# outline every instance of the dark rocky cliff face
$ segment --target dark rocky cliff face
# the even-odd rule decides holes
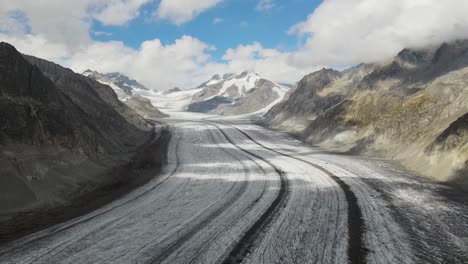
[[[59,204],[89,192],[101,186],[115,182],[117,173],[107,173],[115,167],[129,162],[140,147],[154,137],[153,129],[137,114],[120,101],[111,88],[51,62],[21,54],[12,46],[1,42],[0,50],[0,212],[4,213],[33,208]]]
[[[35,66],[26,61],[23,56],[19,53],[10,45],[3,43],[0,46],[0,87],[2,104],[1,121],[1,128],[2,142],[14,141],[28,144],[57,143],[69,148],[76,147],[85,147],[79,142],[89,141],[89,137],[83,135],[81,141],[76,130],[80,122],[79,110],[73,103],[64,93],[57,89],[51,80],[44,76],[40,70]],[[86,125],[83,130],[87,130]]]
[[[405,49],[392,59],[384,63],[376,64],[362,64],[344,71],[322,70],[304,77],[291,92],[284,101],[271,109],[262,121],[269,127],[297,134],[306,141],[334,151],[354,153],[358,150],[362,154],[396,159],[409,168],[440,181],[453,181],[462,182],[468,188],[468,176],[466,172],[468,161],[468,139],[466,117],[468,110],[468,40],[460,40],[424,49]]]
[[[36,67],[48,78],[52,81],[58,91],[64,94],[71,102],[77,110],[76,114],[80,119],[76,125],[80,128],[84,128],[85,134],[89,134],[88,131],[93,131],[90,137],[109,153],[121,151],[127,146],[138,145],[145,141],[148,137],[148,132],[143,131],[150,129],[143,119],[119,100],[111,88],[96,81],[73,72],[56,64],[37,58],[29,56],[25,56],[26,60]],[[90,142],[90,139],[83,139],[82,142]],[[83,134],[79,132],[78,135]]]

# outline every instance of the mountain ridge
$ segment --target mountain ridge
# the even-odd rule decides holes
[[[468,40],[459,40],[434,47],[415,49],[404,49],[393,58],[383,63],[361,64],[343,71],[323,70],[305,76],[283,101],[274,107],[266,114],[262,124],[271,128],[295,134],[308,143],[315,144],[334,151],[384,157],[398,160],[408,168],[438,181],[463,182],[463,186],[468,187],[468,175],[458,173],[466,170],[468,162],[468,139],[465,120],[468,108]]]
[[[148,88],[140,83],[134,79],[128,77],[118,72],[102,73],[88,69],[81,74],[85,76],[94,79],[99,82],[110,86],[117,94],[120,99],[127,99],[128,97],[133,95],[133,91],[138,89],[141,90],[149,90]]]
[[[288,89],[271,81],[264,79],[255,72],[244,71],[238,75],[232,74],[225,74],[221,79],[221,75],[215,75],[209,80],[197,88],[202,90],[193,96],[187,110],[191,112],[196,112],[226,115],[233,115],[248,114],[263,110],[265,111],[284,97]]]

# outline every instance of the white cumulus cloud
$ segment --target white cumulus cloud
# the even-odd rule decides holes
[[[212,22],[214,24],[218,24],[223,22],[223,19],[219,18],[214,18]]]
[[[302,67],[297,67],[292,64],[290,60],[292,53],[279,51],[280,50],[265,48],[258,42],[247,45],[240,45],[233,49],[228,49],[223,57],[226,62],[226,64],[224,72],[239,72],[243,70],[247,70],[254,71],[266,78],[277,82],[293,84],[299,80],[305,75],[321,68],[323,66],[317,65],[313,65]]]
[[[159,39],[149,40],[142,43],[138,49],[132,49],[127,47],[121,42],[95,42],[86,49],[72,55],[69,59],[69,66],[77,72],[81,72],[89,68],[95,70],[102,72],[121,72],[135,78],[149,87],[156,90],[166,90],[175,86],[186,87],[191,87],[194,78],[209,58],[208,51],[213,48],[209,45],[195,38],[188,36],[183,36],[171,44],[163,45]]]
[[[152,1],[153,0],[109,0],[105,1],[100,1],[97,5],[95,13],[94,18],[101,22],[105,25],[122,25],[126,23],[139,15],[139,9],[144,5]]]
[[[37,35],[27,34],[16,36],[9,35],[0,33],[0,41],[8,43],[15,46],[17,50],[22,53],[35,56],[56,62],[57,63],[64,63],[64,60],[69,57],[72,53],[68,47],[68,46],[63,43],[51,41],[44,35]]]
[[[0,0],[0,40],[14,44],[21,52],[51,60],[80,72],[88,68],[102,72],[119,71],[140,81],[151,88],[163,90],[174,87],[191,88],[208,79],[215,73],[238,72],[245,70],[254,71],[267,78],[277,82],[294,83],[309,73],[323,67],[335,67],[385,59],[394,55],[403,48],[430,45],[468,36],[468,0],[326,0],[303,21],[291,27],[289,37],[302,40],[296,49],[284,51],[279,48],[265,47],[261,42],[235,43],[225,51],[220,62],[209,57],[214,47],[192,36],[183,36],[169,44],[164,44],[158,39],[149,39],[136,48],[131,48],[119,41],[100,42],[91,39],[90,34],[106,36],[106,32],[95,32],[90,29],[94,19],[108,25],[124,25],[139,15],[142,6],[152,3],[159,4],[155,14],[160,19],[166,19],[176,24],[185,23],[204,11],[219,4],[223,0],[162,0],[158,2],[154,0],[83,0],[79,1],[45,0],[38,1],[22,0]],[[273,2],[261,0],[265,5]]]
[[[380,60],[394,55],[402,49],[408,47],[416,47],[437,44],[455,39],[468,37],[468,1],[463,0],[330,0],[325,0],[306,20],[292,27],[290,33],[305,37],[306,41],[302,49],[294,54],[294,63],[302,66],[314,64],[350,64]]]
[[[191,20],[198,15],[204,11],[214,7],[223,0],[161,0],[158,8],[155,14],[156,18],[161,19],[166,19],[177,25],[183,24]]]
[[[275,5],[273,0],[260,0],[257,5],[256,8],[256,10],[261,12],[268,11],[274,8]]]
[[[43,36],[49,41],[65,44],[70,49],[77,49],[92,42],[89,35],[92,21],[94,19],[99,21],[106,25],[123,25],[138,16],[138,10],[145,4],[153,0],[80,0],[74,1],[52,0],[30,1],[32,0],[0,0],[0,21],[16,22],[16,28],[29,28],[32,34]],[[28,19],[12,21],[11,14],[19,14]],[[14,32],[15,35],[30,32]]]

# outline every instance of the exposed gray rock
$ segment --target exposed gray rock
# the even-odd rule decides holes
[[[131,88],[134,89],[134,88],[144,90],[149,90],[147,87],[137,81],[126,76],[121,73],[117,72],[112,72],[114,73],[108,73],[104,75],[115,82],[113,83],[115,83],[122,86],[126,86]]]
[[[189,105],[187,111],[192,112],[207,113],[212,111],[216,109],[222,105],[229,105],[233,103],[228,99],[228,98],[216,96],[212,98],[205,101],[197,102],[195,102]]]
[[[217,111],[211,111],[214,113],[224,115],[236,115],[247,114],[255,112],[268,106],[275,101],[279,99],[281,95],[277,93],[273,88],[278,86],[272,82],[264,79],[259,79],[256,83],[256,88],[254,88],[249,91],[243,96],[238,97],[232,104],[222,107],[218,107]],[[235,99],[235,94],[230,97],[234,97]]]
[[[168,95],[174,93],[179,92],[182,90],[177,87],[175,87],[173,88],[163,92],[164,95]]]
[[[135,95],[131,97],[125,102],[127,106],[128,106],[141,116],[145,118],[155,119],[156,118],[162,118],[169,117],[168,115],[163,113],[153,106],[151,102],[148,98],[139,95]]]
[[[201,91],[194,95],[192,99],[192,103],[197,103],[202,102],[209,99],[214,97],[218,94],[224,83],[222,82],[204,87]]]
[[[235,76],[236,79],[239,79],[246,78],[249,73],[248,71],[244,71],[239,75]]]
[[[338,94],[332,94],[325,97],[318,96],[318,93],[322,91],[329,84],[341,77],[341,73],[331,69],[321,69],[323,70],[305,76],[290,92],[286,99],[272,108],[265,116],[265,121],[273,126],[292,125],[291,129],[298,130],[302,129],[307,125],[306,123],[316,118],[316,116],[339,103],[343,100],[343,96]],[[287,122],[292,119],[293,120],[298,120],[289,124]]]
[[[390,62],[379,66],[370,74],[364,78],[361,84],[361,88],[371,89],[375,87],[379,81],[391,79],[398,79],[401,84],[396,84],[395,88],[402,88],[402,84],[408,86],[419,84],[424,85],[452,71],[455,71],[468,66],[468,40],[459,40],[451,43],[445,43],[437,48],[418,49],[414,50],[410,49],[406,49],[402,51]]]
[[[208,86],[212,84],[220,81],[223,80],[225,76],[224,75],[222,79],[219,74],[214,75],[210,80],[209,80],[201,84],[197,87],[194,89],[196,89]]]
[[[227,73],[223,75],[223,80],[226,80],[231,78],[235,76],[237,74],[233,73]]]
[[[462,146],[467,144],[468,132],[468,113],[466,113],[452,123],[436,137],[434,141],[426,149],[427,154],[450,151],[457,150]],[[468,153],[464,153],[462,154],[467,155]]]

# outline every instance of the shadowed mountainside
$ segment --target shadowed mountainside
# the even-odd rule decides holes
[[[154,152],[164,152],[157,141],[161,134],[161,129],[155,129],[140,116],[119,100],[111,88],[56,64],[37,58],[20,54],[12,45],[0,43],[0,166],[2,170],[0,181],[0,201],[1,221],[7,221],[10,213],[35,210],[39,208],[51,208],[85,195],[104,186],[113,184],[130,175],[123,176],[114,169],[134,161],[144,144],[149,144],[154,148]],[[155,161],[160,166],[163,161]]]

